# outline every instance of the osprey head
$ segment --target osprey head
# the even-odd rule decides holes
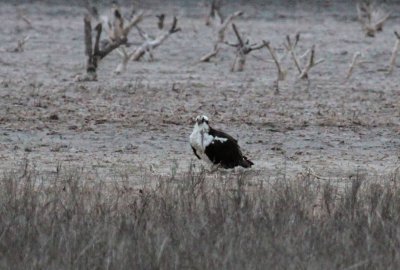
[[[200,131],[203,132],[208,132],[210,129],[209,122],[209,118],[207,116],[203,115],[200,115],[195,118],[195,129]]]
[[[204,115],[201,115],[197,116],[195,120],[197,125],[200,125],[198,126],[205,124],[203,125],[208,125],[209,121],[208,117]]]

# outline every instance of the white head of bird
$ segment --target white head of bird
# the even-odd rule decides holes
[[[209,125],[209,118],[207,116],[203,115],[200,115],[195,118],[195,124],[194,128],[201,132],[201,133],[208,132],[210,128]]]

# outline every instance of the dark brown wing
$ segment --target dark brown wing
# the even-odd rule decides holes
[[[214,140],[211,144],[206,147],[205,153],[211,161],[215,164],[220,164],[224,168],[233,168],[237,166],[241,166],[247,168],[254,164],[243,155],[236,139],[229,135],[221,131],[210,128],[209,134],[215,137],[221,138],[227,140]]]

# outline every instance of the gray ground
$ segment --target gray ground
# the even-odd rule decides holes
[[[246,15],[235,22],[240,30],[254,41],[269,40],[280,54],[284,54],[283,43],[286,35],[302,32],[298,55],[316,43],[317,58],[324,58],[325,62],[310,72],[311,84],[307,92],[305,82],[296,80],[297,72],[288,56],[284,62],[289,69],[288,79],[280,84],[280,93],[276,94],[273,88],[276,70],[266,49],[250,54],[244,73],[230,72],[235,50],[227,46],[212,63],[197,63],[198,59],[211,49],[215,30],[211,27],[206,27],[201,16],[194,17],[178,7],[172,6],[166,20],[170,23],[172,13],[178,16],[182,31],[174,35],[155,51],[155,61],[131,62],[124,74],[117,76],[112,73],[120,60],[115,51],[101,63],[97,82],[74,82],[75,75],[84,72],[83,8],[36,4],[17,6],[0,3],[0,16],[2,23],[0,34],[0,167],[3,171],[16,166],[26,157],[42,171],[54,171],[58,164],[69,166],[79,165],[90,171],[113,178],[122,174],[130,180],[143,172],[159,174],[170,173],[172,168],[185,169],[191,160],[197,164],[187,140],[192,128],[190,119],[198,114],[208,114],[214,127],[222,129],[238,138],[243,150],[256,164],[252,170],[264,178],[285,174],[295,175],[310,167],[319,175],[331,178],[342,178],[358,172],[366,173],[371,177],[393,173],[398,164],[400,140],[399,135],[400,70],[399,65],[391,76],[386,76],[385,71],[395,39],[392,31],[400,29],[400,17],[393,16],[376,38],[366,38],[355,18],[355,10],[348,9],[349,17],[340,12],[308,9],[287,12],[284,7],[274,7],[274,18],[252,17],[263,11],[248,7]],[[353,54],[357,51],[362,52],[365,63],[356,69],[351,79],[345,83],[344,78]],[[27,35],[31,35],[23,53],[11,53],[6,50],[14,47],[17,41]],[[140,24],[147,32],[156,34],[156,20],[149,16]],[[24,14],[32,21],[33,29],[16,15]],[[132,41],[139,41],[135,30],[130,37]],[[227,40],[235,41],[230,28]],[[399,5],[390,8],[399,12]]]

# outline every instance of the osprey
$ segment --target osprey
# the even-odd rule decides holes
[[[219,165],[223,168],[233,168],[237,166],[241,166],[245,168],[250,167],[255,164],[246,158],[242,153],[236,139],[225,133],[214,129],[209,124],[209,120],[207,116],[201,115],[203,116],[197,116],[193,131],[190,137],[190,144],[194,153],[198,159],[208,161],[215,165]]]

